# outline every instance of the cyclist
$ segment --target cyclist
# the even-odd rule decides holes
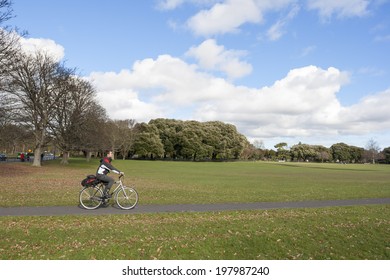
[[[112,151],[108,151],[107,155],[103,158],[100,160],[100,164],[97,170],[96,175],[97,178],[104,183],[105,186],[104,193],[105,198],[111,198],[111,196],[109,193],[110,189],[114,183],[114,179],[106,175],[111,171],[112,171],[117,174],[124,174],[124,173],[120,171],[112,165],[111,164],[113,153]]]

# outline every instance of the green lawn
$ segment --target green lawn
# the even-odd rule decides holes
[[[336,207],[313,209],[291,209],[247,211],[228,211],[204,213],[137,214],[97,216],[15,217],[0,217],[0,259],[386,259],[390,259],[390,205],[377,205],[371,206]],[[126,183],[135,184],[140,196],[140,204],[207,203],[269,201],[286,201],[390,197],[390,165],[358,165],[248,162],[218,163],[127,161],[116,160],[113,164],[126,173]],[[35,168],[27,164],[1,164],[0,175],[3,183],[0,188],[0,206],[77,205],[80,182],[85,175],[95,173],[97,160],[90,163],[74,158],[69,166],[60,166],[58,162],[46,162],[42,168]]]
[[[212,203],[235,202],[252,202],[287,201],[342,199],[390,197],[390,165],[351,165],[329,164],[285,163],[242,162],[218,163],[171,162],[149,161],[126,161],[118,160],[113,163],[126,174],[126,184],[135,186],[140,196],[140,204]],[[43,168],[36,168],[26,164],[10,164],[2,165],[1,176],[4,182],[0,187],[0,207],[28,205],[29,206],[52,205],[75,205],[78,200],[78,193],[81,187],[80,182],[87,174],[94,174],[98,165],[96,160],[87,164],[84,160],[76,159],[68,166],[60,166],[58,162],[46,162]]]
[[[342,207],[315,209],[276,210],[266,211],[245,211],[202,213],[147,214],[98,216],[23,217],[1,217],[0,259],[254,259],[390,259],[390,235],[389,206],[363,206],[361,207]]]

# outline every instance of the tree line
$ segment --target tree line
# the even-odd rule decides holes
[[[375,147],[366,150],[340,143],[329,148],[298,143],[288,149],[286,142],[275,145],[276,150],[268,150],[255,144],[250,144],[246,137],[237,131],[236,126],[218,121],[203,122],[166,119],[155,119],[145,123],[137,123],[134,119],[113,120],[108,117],[106,111],[96,100],[96,91],[91,83],[77,75],[76,69],[67,67],[64,62],[59,62],[47,53],[38,50],[33,53],[24,52],[19,41],[20,35],[15,28],[4,26],[4,23],[12,17],[12,8],[10,0],[0,0],[0,151],[23,152],[29,149],[34,151],[33,166],[41,166],[41,153],[50,146],[51,151],[60,151],[62,155],[62,163],[67,164],[71,153],[82,154],[89,160],[93,155],[97,156],[107,150],[113,150],[117,156],[124,159],[137,157],[139,158],[185,160],[229,160],[233,159],[256,160],[328,161],[351,162],[361,162],[370,155],[370,160],[377,160],[379,155],[390,163],[390,147],[381,152]]]
[[[242,152],[249,144],[245,136],[239,133],[234,125],[216,121],[207,122],[189,121],[185,121],[169,119],[157,119],[151,120],[148,124],[142,123],[137,127],[138,133],[133,148],[135,154],[151,158],[158,157],[163,158],[191,160],[212,160],[235,159],[240,159]]]
[[[290,147],[288,147],[287,143],[282,142],[275,145],[275,150],[269,150],[251,145],[245,153],[249,159],[264,160],[295,161],[293,162],[326,162],[349,163],[390,163],[390,147],[381,150],[376,142],[372,139],[370,139],[365,148],[353,146],[343,143],[337,143],[328,148],[321,145],[313,145],[301,143],[296,144]]]

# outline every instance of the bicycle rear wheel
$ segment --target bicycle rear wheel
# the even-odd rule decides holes
[[[117,204],[121,209],[128,210],[133,208],[137,205],[138,201],[138,194],[136,190],[134,188],[130,187],[122,186],[124,187],[120,188],[118,192],[116,193],[115,200]]]
[[[98,208],[102,203],[103,192],[102,192],[101,188],[100,188],[96,186],[91,186],[93,187],[87,187],[83,188],[80,192],[79,199],[81,206],[85,208],[85,209],[92,210]]]

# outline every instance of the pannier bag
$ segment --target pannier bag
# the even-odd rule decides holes
[[[81,185],[85,187],[87,186],[91,186],[97,184],[99,180],[97,179],[95,175],[88,175],[86,178],[81,181]]]

